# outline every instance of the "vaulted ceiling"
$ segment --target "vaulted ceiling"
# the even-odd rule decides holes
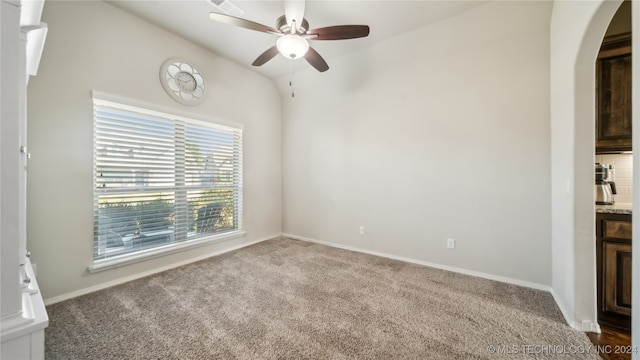
[[[156,0],[144,1],[122,0],[106,0],[111,4],[185,38],[237,63],[248,67],[266,76],[275,78],[309,65],[303,60],[294,61],[278,56],[261,67],[250,66],[256,57],[273,45],[278,38],[274,35],[253,31],[216,22],[209,19],[209,12],[223,12],[208,0]],[[322,1],[307,1],[305,16],[311,28],[348,24],[369,25],[371,30],[368,38],[333,41],[313,41],[311,46],[319,52],[331,66],[331,59],[352,51],[399,35],[442,20],[483,4],[488,1],[381,1],[377,0],[367,1],[358,0]],[[255,22],[274,27],[276,19],[284,14],[282,1],[253,1],[231,0],[233,4],[243,11],[242,18]]]

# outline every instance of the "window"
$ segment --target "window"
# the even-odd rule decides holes
[[[94,260],[124,258],[162,248],[172,248],[192,241],[220,237],[241,230],[242,178],[242,129],[206,122],[100,99],[94,97]]]

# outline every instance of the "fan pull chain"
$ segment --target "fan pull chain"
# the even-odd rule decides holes
[[[293,84],[293,61],[290,61],[290,78],[289,85],[291,88],[291,97],[294,98],[295,96],[295,92]]]

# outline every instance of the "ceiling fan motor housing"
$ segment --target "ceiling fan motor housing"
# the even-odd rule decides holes
[[[276,28],[282,32],[287,34],[291,33],[291,26],[287,23],[285,15],[281,15],[276,21]],[[309,24],[307,20],[303,18],[302,24],[296,24],[296,34],[301,35],[305,34],[309,29]]]

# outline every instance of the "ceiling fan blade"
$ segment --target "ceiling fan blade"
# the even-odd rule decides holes
[[[254,66],[260,66],[264,64],[270,60],[278,54],[279,52],[276,46],[274,45],[261,54],[252,64]]]
[[[209,16],[212,20],[227,24],[236,26],[241,27],[252,30],[269,33],[279,33],[279,31],[272,27],[264,25],[247,20],[240,18],[232,16],[211,12]]]
[[[307,31],[307,35],[317,35],[319,36],[308,38],[311,40],[336,40],[360,38],[368,36],[370,31],[369,26],[365,25],[340,25],[338,26],[332,26],[315,29]]]
[[[306,4],[305,0],[284,0],[284,9],[286,20],[288,25],[291,26],[293,19],[296,23],[296,28],[300,26],[303,22],[305,9],[305,4]]]
[[[310,65],[311,65],[320,72],[324,72],[328,70],[329,68],[328,64],[326,62],[319,53],[312,48],[310,47],[304,57]]]

